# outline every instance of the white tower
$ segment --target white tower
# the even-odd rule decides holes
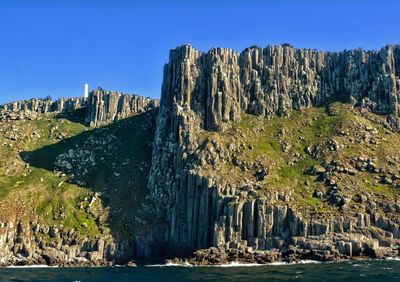
[[[84,98],[88,98],[89,94],[89,87],[87,83],[85,83],[84,86]]]

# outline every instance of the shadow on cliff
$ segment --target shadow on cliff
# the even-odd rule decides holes
[[[73,111],[67,112],[58,113],[57,116],[57,118],[62,118],[67,120],[71,122],[78,123],[83,124],[81,125],[86,125],[85,121],[86,117],[86,113],[87,109],[88,108],[84,107]]]
[[[148,192],[147,185],[152,153],[151,144],[153,142],[157,110],[152,110],[113,123],[107,126],[92,129],[70,138],[65,139],[55,144],[49,145],[37,150],[20,153],[21,158],[32,166],[50,171],[57,171],[64,172],[69,178],[68,182],[77,184],[86,188],[90,191],[97,192],[104,206],[109,208],[109,216],[105,222],[114,238],[125,240],[132,240],[133,236],[146,231],[142,220],[149,221],[145,214],[140,213],[141,207]],[[64,114],[63,118],[69,117],[72,122],[84,122],[79,114],[74,117],[74,113]]]

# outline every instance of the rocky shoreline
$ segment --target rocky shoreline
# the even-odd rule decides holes
[[[211,248],[206,250],[200,250],[195,253],[193,257],[152,260],[131,260],[121,264],[104,260],[94,262],[86,259],[68,261],[54,262],[49,263],[45,260],[33,261],[16,262],[8,264],[0,264],[0,268],[19,267],[52,267],[69,268],[92,267],[143,267],[150,266],[183,266],[187,267],[206,266],[212,267],[225,266],[250,266],[255,265],[260,266],[278,264],[286,265],[316,263],[336,263],[353,261],[390,260],[400,260],[400,256],[392,257],[372,257],[364,256],[350,257],[342,254],[328,255],[320,251],[300,250],[287,250],[282,252],[277,250],[261,251],[255,251],[231,249],[221,251],[219,248]]]
[[[85,257],[62,258],[58,257],[52,257],[50,253],[43,252],[41,256],[35,256],[30,258],[22,259],[18,256],[14,257],[7,262],[0,263],[0,268],[11,267],[34,267],[38,266],[49,267],[105,267],[124,266],[128,267],[161,265],[184,266],[209,266],[248,265],[289,264],[296,264],[308,262],[318,263],[369,260],[375,260],[400,259],[400,252],[387,249],[385,251],[373,252],[368,255],[362,254],[355,256],[322,250],[313,250],[296,248],[292,246],[281,250],[275,249],[259,251],[261,250],[255,250],[251,247],[233,248],[227,248],[219,246],[195,251],[191,256],[185,257],[163,258],[129,258],[119,261],[95,258],[89,254]]]
[[[132,241],[117,240],[110,235],[90,236],[83,236],[73,229],[66,229],[59,226],[50,226],[36,222],[19,222],[15,223],[11,221],[4,223],[0,223],[0,267],[12,265],[17,265],[21,266],[32,265],[69,266],[108,266],[128,263],[135,256],[136,244]]]
[[[213,247],[212,248],[196,251],[192,257],[186,259],[176,258],[167,260],[167,263],[171,264],[184,265],[203,266],[210,265],[224,265],[233,263],[248,264],[260,264],[283,263],[291,264],[300,263],[303,261],[326,262],[339,262],[353,260],[382,259],[393,258],[392,254],[384,254],[384,253],[367,256],[363,255],[354,257],[343,254],[317,250],[311,250],[291,248],[284,250],[272,250],[262,251],[254,250],[250,247],[246,248],[238,249],[229,248],[229,249]],[[400,258],[399,253],[395,257]]]

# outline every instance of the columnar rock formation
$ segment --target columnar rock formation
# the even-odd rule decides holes
[[[44,113],[61,113],[70,112],[84,108],[85,110],[85,122],[92,127],[108,124],[127,117],[135,113],[140,113],[159,106],[159,100],[135,95],[124,94],[119,92],[106,91],[100,90],[95,90],[90,93],[89,98],[61,98],[55,101],[48,99],[34,99],[14,102],[0,105],[0,121],[3,119],[17,119],[27,117],[33,118],[34,115]]]
[[[128,259],[133,257],[135,252],[135,246],[133,242],[127,241],[116,241],[110,236],[102,238],[93,238],[83,237],[73,230],[66,231],[59,227],[51,226],[50,227],[40,223],[18,222],[10,222],[6,223],[0,223],[0,266],[15,265],[19,263],[30,264],[73,265],[109,265],[115,263],[125,263]],[[51,238],[51,243],[47,238]]]
[[[262,48],[254,47],[246,49],[240,54],[229,49],[215,48],[206,53],[199,52],[189,45],[186,45],[171,51],[169,64],[165,66],[163,92],[163,98],[170,107],[172,102],[178,105],[187,107],[200,115],[205,129],[217,130],[224,127],[228,121],[237,120],[241,112],[245,112],[270,117],[276,115],[289,115],[291,110],[317,106],[329,101],[342,101],[365,106],[375,113],[389,115],[396,119],[398,118],[398,98],[400,90],[400,75],[399,60],[400,46],[389,45],[379,51],[354,50],[339,52],[324,52],[308,49],[296,49],[287,45]]]
[[[51,99],[34,99],[14,102],[5,104],[0,106],[0,110],[11,112],[24,111],[29,111],[39,113],[63,112],[67,112],[82,108],[86,106],[86,98],[61,98],[53,102]]]
[[[290,115],[291,111],[316,106],[335,101],[341,101],[365,108],[375,113],[386,115],[392,128],[398,129],[400,82],[400,46],[387,46],[378,52],[359,50],[336,52],[322,52],[306,49],[296,49],[288,45],[272,46],[265,48],[252,47],[239,54],[229,49],[212,49],[207,53],[199,52],[188,44],[170,51],[170,62],[165,66],[161,102],[154,144],[152,166],[149,179],[150,196],[156,203],[156,214],[165,222],[155,232],[157,240],[167,241],[169,254],[189,253],[194,250],[214,246],[236,247],[249,246],[261,250],[286,247],[290,244],[296,247],[335,252],[348,255],[375,252],[379,246],[398,246],[400,236],[398,223],[373,212],[373,206],[369,213],[347,218],[336,217],[321,219],[314,219],[296,212],[289,207],[278,203],[278,198],[287,197],[291,195],[270,194],[267,198],[260,198],[251,185],[230,185],[229,179],[221,180],[216,173],[206,177],[202,173],[200,165],[203,151],[196,134],[202,131],[222,131],[230,127],[230,122],[239,120],[242,112],[267,117]],[[393,207],[394,211],[398,210],[398,205]],[[218,160],[216,153],[212,158]]]
[[[125,118],[134,113],[139,113],[158,106],[159,103],[157,99],[153,99],[135,95],[130,95],[117,92],[98,90],[96,90],[90,93],[88,101],[86,122],[92,126],[97,126],[106,124]]]

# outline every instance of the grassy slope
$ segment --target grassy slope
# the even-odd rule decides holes
[[[80,113],[73,113],[62,117],[51,115],[42,115],[41,120],[27,121],[0,122],[0,205],[0,222],[12,218],[36,219],[51,224],[62,225],[68,228],[77,230],[83,235],[97,235],[110,232],[119,237],[130,236],[138,231],[136,215],[146,194],[147,177],[151,155],[151,149],[149,145],[153,138],[154,119],[146,114],[140,114],[101,128],[91,129],[82,125]],[[89,172],[84,175],[80,174],[83,168],[71,159],[72,169],[66,171],[54,165],[58,156],[64,154],[70,150],[89,150],[97,163],[85,167]],[[68,137],[62,140],[56,139],[60,132]],[[104,140],[94,146],[89,140]],[[86,157],[77,155],[77,161],[82,161]],[[120,160],[130,160],[122,164]],[[54,168],[62,172],[53,172]],[[109,139],[109,135],[116,138]]]
[[[110,232],[117,237],[126,238],[138,232],[145,232],[144,226],[147,220],[139,212],[147,191],[147,179],[151,158],[150,143],[153,139],[154,127],[154,118],[144,113],[101,128],[90,129],[80,123],[82,117],[75,113],[62,117],[43,115],[41,120],[0,122],[0,222],[14,217],[32,219],[73,228],[84,235],[97,235]],[[310,166],[327,164],[334,160],[349,165],[352,159],[359,156],[373,159],[378,168],[395,173],[399,173],[398,145],[400,141],[400,134],[389,131],[379,123],[384,118],[368,113],[363,113],[344,105],[336,104],[331,106],[329,116],[325,108],[314,108],[294,113],[288,118],[263,119],[255,116],[244,114],[240,122],[224,133],[201,132],[199,136],[207,142],[214,140],[229,151],[231,159],[218,165],[216,169],[206,166],[202,167],[203,174],[216,174],[233,183],[242,183],[247,180],[255,181],[255,171],[260,168],[268,168],[269,172],[264,181],[259,182],[258,194],[263,195],[269,191],[279,191],[292,194],[294,200],[291,204],[301,210],[326,214],[338,212],[338,207],[330,204],[326,197],[320,198],[313,197],[313,191],[327,192],[327,186],[315,176],[305,172]],[[380,174],[364,172],[351,175],[341,173],[334,175],[334,179],[349,197],[367,192],[371,200],[393,201],[398,194],[398,181],[391,185],[381,183]],[[54,165],[61,154],[71,166],[71,170]],[[328,143],[334,139],[340,146],[339,150],[328,150]],[[318,156],[307,153],[307,147],[318,150]],[[233,162],[233,158],[248,166],[246,170]],[[60,132],[68,137],[63,140],[56,139]],[[357,210],[357,203],[351,201],[352,212]],[[71,157],[67,154],[70,150],[75,154]],[[90,207],[96,192],[98,196]],[[53,168],[66,173],[53,172]],[[93,163],[87,162],[91,155]]]
[[[245,179],[255,181],[255,171],[261,167],[269,168],[269,173],[265,180],[259,183],[258,193],[262,195],[268,191],[278,191],[291,193],[294,198],[293,204],[300,210],[324,214],[336,212],[339,208],[329,203],[326,198],[317,198],[312,196],[316,190],[326,194],[327,188],[324,182],[319,180],[316,175],[310,175],[305,170],[316,165],[322,165],[335,161],[350,166],[351,160],[359,156],[367,158],[372,158],[378,167],[397,174],[399,170],[398,165],[387,160],[397,157],[400,140],[400,134],[389,131],[378,123],[385,118],[368,113],[362,113],[346,105],[332,104],[328,112],[326,108],[314,108],[292,113],[291,117],[283,118],[264,119],[251,115],[243,114],[241,121],[222,134],[203,132],[199,136],[206,141],[216,140],[221,146],[230,150],[232,155],[241,163],[247,164],[248,169],[243,169],[232,161],[225,162],[216,170],[221,177],[235,183],[241,183]],[[374,199],[385,199],[393,202],[398,193],[397,182],[392,185],[382,184],[379,175],[366,172],[358,172],[355,176],[344,173],[336,174],[332,177],[350,198],[359,193],[368,193]],[[328,150],[329,144],[332,140],[340,144],[340,148],[336,150]],[[320,154],[316,156],[307,152],[307,146],[311,149],[316,148]],[[207,174],[214,170],[204,166],[203,173]],[[351,207],[357,210],[357,204],[350,202]]]
[[[16,121],[0,123],[0,128],[1,132],[0,139],[0,197],[1,201],[0,205],[1,209],[0,219],[4,221],[8,219],[17,217],[21,218],[28,217],[29,219],[35,216],[36,211],[42,204],[50,199],[58,199],[63,198],[64,202],[69,202],[81,195],[86,194],[86,191],[76,186],[63,183],[66,179],[55,176],[53,172],[37,167],[31,167],[21,159],[20,152],[34,150],[57,141],[53,138],[49,137],[49,129],[55,126],[68,135],[76,135],[83,131],[84,127],[78,123],[72,123],[65,119],[58,119],[53,116],[44,116],[42,120],[28,121]],[[39,209],[39,213],[43,212],[45,216],[46,211]],[[56,193],[58,197],[54,197]]]

